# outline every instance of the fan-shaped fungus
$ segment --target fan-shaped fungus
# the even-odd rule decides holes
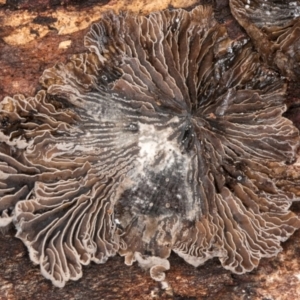
[[[236,273],[244,273],[256,267],[262,257],[274,256],[281,250],[280,242],[286,240],[300,225],[299,219],[289,208],[299,189],[288,177],[287,166],[296,160],[299,143],[298,131],[289,120],[281,116],[287,110],[284,104],[285,84],[279,74],[264,63],[259,52],[254,51],[250,40],[233,41],[227,36],[226,27],[215,22],[211,7],[200,6],[189,12],[183,10],[165,11],[145,16],[105,14],[100,22],[93,25],[85,40],[89,53],[75,56],[67,65],[59,64],[45,71],[41,81],[48,91],[41,91],[34,97],[6,97],[0,104],[0,196],[0,225],[4,226],[13,221],[17,229],[17,235],[28,247],[31,260],[40,265],[42,274],[56,285],[62,287],[69,279],[76,280],[82,276],[82,266],[91,262],[102,263],[118,253],[124,257],[127,265],[137,261],[147,269],[155,280],[164,280],[164,271],[169,268],[168,258],[172,250],[193,266],[199,266],[212,257],[218,257],[224,267]]]

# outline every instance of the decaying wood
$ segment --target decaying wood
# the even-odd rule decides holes
[[[169,286],[165,289],[151,279],[147,272],[142,271],[136,264],[130,267],[124,265],[123,258],[116,256],[103,265],[92,264],[84,267],[82,279],[77,282],[70,282],[62,289],[56,288],[40,274],[39,267],[32,265],[24,245],[14,237],[15,230],[11,228],[8,232],[0,232],[0,299],[140,299],[278,299],[300,299],[300,231],[296,233],[289,241],[283,244],[283,251],[275,258],[263,259],[257,269],[250,273],[242,275],[234,275],[222,268],[218,260],[213,260],[200,267],[196,268],[186,264],[178,257],[174,256],[170,259],[172,268],[167,274]],[[213,1],[174,0],[146,1],[139,0],[107,1],[57,1],[45,0],[33,1],[29,0],[11,1],[0,0],[0,101],[5,96],[21,93],[27,96],[32,95],[40,88],[39,79],[44,69],[52,66],[57,62],[66,62],[70,55],[86,51],[83,45],[83,38],[90,24],[98,20],[102,12],[109,9],[118,11],[127,9],[143,13],[174,7],[191,7],[196,4]],[[245,34],[232,17],[229,10],[228,1],[214,1],[217,20],[225,23],[233,39]],[[297,106],[299,102],[299,82],[291,82],[289,88],[288,104],[292,108],[287,114],[299,128],[300,116]],[[300,213],[300,204],[293,206],[293,211]]]

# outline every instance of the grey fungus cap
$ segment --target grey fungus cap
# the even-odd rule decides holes
[[[261,258],[275,256],[281,249],[280,242],[285,241],[300,225],[300,219],[288,209],[294,200],[299,200],[299,175],[291,170],[297,168],[299,133],[292,123],[281,115],[287,110],[284,101],[287,86],[277,70],[268,66],[250,39],[232,40],[227,36],[226,26],[216,23],[211,6],[199,6],[189,12],[180,9],[153,13],[146,17],[125,13],[117,15],[111,12],[104,14],[100,22],[93,25],[85,38],[85,43],[90,52],[74,56],[66,65],[58,64],[44,72],[41,82],[45,88],[34,97],[26,98],[20,95],[5,98],[0,105],[0,227],[13,222],[17,230],[17,235],[27,247],[32,261],[40,266],[42,274],[60,288],[69,280],[78,280],[82,275],[82,266],[92,262],[105,263],[108,258],[117,254],[124,256],[127,266],[136,261],[144,268],[149,269],[152,278],[161,281],[165,279],[164,272],[170,268],[168,258],[172,250],[190,264],[197,266],[214,257],[218,257],[223,267],[239,274],[250,271],[257,266]]]

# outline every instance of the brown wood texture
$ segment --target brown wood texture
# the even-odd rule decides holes
[[[275,258],[263,259],[257,269],[250,273],[242,275],[234,275],[222,268],[216,258],[197,268],[192,267],[175,255],[170,258],[171,270],[167,272],[168,288],[164,288],[150,278],[148,271],[144,271],[136,264],[127,267],[118,255],[102,265],[93,264],[83,267],[83,278],[76,282],[68,282],[63,289],[56,288],[40,274],[39,267],[33,265],[29,258],[26,248],[23,243],[14,237],[15,232],[13,228],[0,233],[0,300],[25,299],[176,299],[262,299],[266,300],[285,299],[300,299],[300,232],[296,232],[294,236],[283,245],[283,251]],[[101,12],[110,9],[120,10],[129,9],[144,13],[169,7],[192,7],[198,1],[163,1],[125,0],[121,1],[39,0],[0,0],[0,101],[5,96],[21,93],[27,96],[32,95],[40,88],[39,79],[44,69],[52,66],[57,62],[66,62],[71,55],[85,51],[83,38],[90,24],[101,17]],[[244,33],[231,16],[228,1],[217,1],[217,17],[223,22],[227,22],[232,36],[236,37]],[[289,87],[289,103],[292,108],[287,114],[298,125],[300,121],[300,115],[297,106],[299,99],[299,82],[292,82]],[[300,205],[294,205],[293,210],[300,214]]]

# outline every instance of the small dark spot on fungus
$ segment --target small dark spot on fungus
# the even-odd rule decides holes
[[[277,71],[267,66],[260,44],[254,52],[251,39],[237,43],[227,36],[225,25],[216,22],[211,6],[199,6],[189,12],[182,10],[163,11],[146,16],[106,13],[100,22],[93,25],[84,40],[90,52],[78,55],[65,65],[60,63],[44,72],[41,81],[45,88],[34,97],[26,98],[20,95],[5,98],[0,104],[0,227],[14,222],[18,236],[28,248],[31,260],[40,265],[42,274],[60,288],[69,280],[78,280],[82,275],[82,266],[92,262],[105,263],[108,258],[117,254],[124,256],[127,266],[136,261],[143,267],[148,269],[155,280],[165,280],[165,271],[170,268],[168,258],[172,250],[193,266],[198,266],[216,256],[224,267],[235,273],[249,272],[257,266],[261,258],[275,256],[281,249],[280,243],[288,238],[300,225],[299,219],[289,208],[293,201],[299,200],[299,175],[291,174],[290,168],[298,169],[299,134],[293,123],[281,115],[286,111],[285,101],[286,85]],[[285,35],[283,28],[276,36]],[[288,166],[287,161],[296,162]]]

